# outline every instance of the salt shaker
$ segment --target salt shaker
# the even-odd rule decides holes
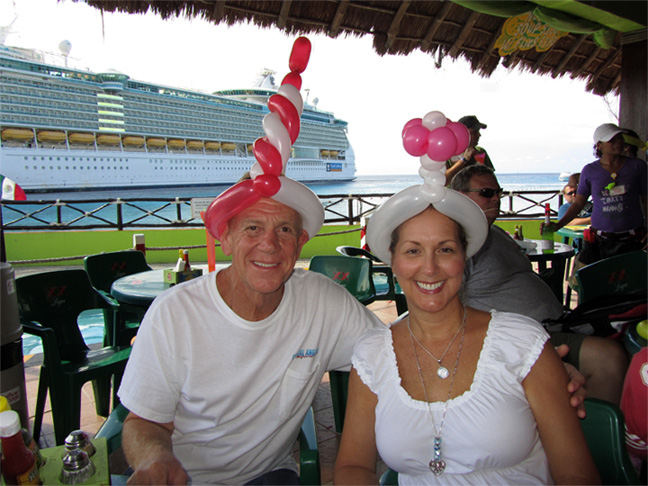
[[[87,453],[83,450],[79,449],[75,449],[68,451],[63,459],[63,467],[59,479],[61,483],[70,485],[82,483],[90,479],[94,474],[96,470],[94,465],[90,460]]]
[[[74,449],[79,449],[84,451],[87,453],[88,457],[92,457],[96,451],[95,447],[90,440],[87,434],[81,430],[75,430],[68,435],[65,440],[65,451],[64,456]]]

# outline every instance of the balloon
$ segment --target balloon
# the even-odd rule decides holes
[[[298,88],[291,84],[284,84],[278,88],[278,94],[287,97],[296,109],[299,115],[301,115],[303,108],[303,101],[300,93]]]
[[[281,182],[277,176],[262,174],[254,179],[254,190],[263,197],[270,197],[277,193],[281,186]]]
[[[445,195],[446,189],[443,185],[432,185],[425,183],[421,187],[421,193],[425,199],[429,204],[433,204],[437,203],[442,200]]]
[[[405,149],[410,155],[419,156],[425,154],[428,149],[428,142],[429,130],[421,125],[416,125],[409,128],[403,137],[403,145]]]
[[[446,178],[444,170],[440,171],[439,170],[435,171],[429,171],[427,175],[424,178],[426,184],[437,185],[444,186]]]
[[[455,151],[457,147],[457,141],[453,131],[445,127],[440,127],[430,132],[428,139],[427,155],[433,160],[440,161],[445,161],[455,154]]]
[[[253,148],[254,154],[263,171],[263,173],[271,175],[279,176],[283,169],[281,155],[277,149],[270,143],[266,137],[256,139]]]
[[[265,173],[258,161],[257,160],[251,167],[249,172],[250,176],[250,178],[254,180],[257,177]]]
[[[282,86],[288,84],[293,85],[296,89],[300,90],[302,85],[302,81],[301,77],[298,73],[294,72],[289,72],[283,79],[281,83]]]
[[[457,147],[453,155],[458,155],[464,152],[468,146],[470,141],[470,133],[465,125],[457,122],[450,122],[445,126],[453,132],[457,140]]]
[[[279,115],[275,113],[269,113],[263,118],[262,125],[268,139],[271,144],[278,150],[281,155],[282,164],[284,169],[282,172],[285,172],[285,166],[291,152],[291,148],[290,137],[286,128],[281,122],[281,119]]]
[[[425,179],[425,178],[430,172],[430,171],[422,166],[420,167],[419,168],[418,173],[421,178]]]
[[[204,222],[207,229],[214,238],[220,241],[223,232],[229,220],[261,199],[261,195],[254,190],[254,181],[250,180],[245,180],[234,185],[219,195],[209,206],[205,214]]]
[[[420,159],[421,166],[429,171],[439,170],[446,167],[444,166],[446,165],[445,161],[438,161],[430,159],[427,155],[422,155]]]
[[[402,131],[402,136],[404,136],[406,132],[410,127],[414,126],[418,126],[422,125],[422,119],[420,118],[415,118],[410,120],[409,120],[405,125]]]
[[[289,59],[289,67],[292,72],[301,73],[306,69],[309,59],[311,51],[311,44],[308,38],[302,36],[295,40]]]
[[[444,114],[438,111],[433,111],[428,113],[423,117],[422,122],[423,126],[424,126],[430,130],[433,130],[440,127],[445,127],[447,120]]]
[[[300,128],[300,117],[294,105],[286,97],[276,94],[269,97],[267,104],[270,111],[276,113],[280,116],[281,121],[286,128],[290,136],[291,144],[295,142],[299,134]]]
[[[281,182],[281,187],[279,191],[271,197],[272,199],[292,208],[301,215],[303,228],[308,234],[310,238],[314,237],[319,231],[324,223],[325,213],[321,202],[317,196],[306,186],[289,178],[282,176],[278,178]]]
[[[482,210],[476,203],[466,196],[460,193],[450,189],[446,189],[444,198],[439,202],[434,204],[435,209],[457,222],[465,229],[468,245],[466,252],[467,259],[471,257],[482,247],[488,235],[489,227],[485,216]]]

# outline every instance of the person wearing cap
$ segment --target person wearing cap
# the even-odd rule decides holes
[[[467,196],[483,210],[489,224],[489,232],[486,241],[479,251],[467,261],[465,275],[464,298],[467,305],[485,311],[493,309],[521,314],[542,323],[545,319],[557,320],[563,313],[562,304],[534,270],[527,256],[523,254],[518,244],[503,230],[494,224],[500,213],[500,198],[502,190],[494,173],[484,166],[473,166],[460,171],[454,179],[451,187]],[[551,341],[554,346],[566,345],[570,348],[564,360],[579,370],[585,376],[585,386],[589,396],[606,400],[618,405],[628,361],[624,348],[619,342],[604,338],[572,333],[551,332]]]
[[[495,169],[488,154],[484,148],[477,146],[481,136],[480,129],[486,129],[487,125],[480,122],[476,116],[472,115],[468,115],[461,118],[457,121],[467,127],[470,134],[470,141],[468,146],[462,155],[447,161],[446,164],[446,185],[450,185],[455,175],[464,168],[476,164],[484,165],[494,171]]]
[[[575,200],[572,205],[557,223],[551,223],[551,230],[557,231],[575,218],[583,208],[587,200],[591,196],[593,205],[591,227],[589,237],[585,237],[583,250],[579,255],[580,261],[586,265],[619,254],[646,248],[646,218],[648,214],[648,174],[646,162],[640,159],[623,155],[625,143],[624,138],[625,131],[611,122],[598,126],[594,133],[595,153],[598,159],[583,168]]]
[[[383,261],[389,262],[408,301],[409,314],[388,327],[368,331],[355,346],[350,380],[346,419],[334,475],[334,484],[377,484],[374,467],[378,456],[399,475],[399,484],[595,484],[601,481],[584,439],[576,412],[571,408],[565,369],[541,325],[526,316],[505,312],[476,310],[462,301],[461,292],[466,260],[477,252],[488,235],[488,225],[481,208],[465,196],[448,188],[429,187],[425,184],[404,189],[378,208],[368,224],[367,237],[373,252]]]

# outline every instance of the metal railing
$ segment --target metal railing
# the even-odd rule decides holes
[[[117,199],[93,199],[73,201],[55,200],[2,201],[2,231],[45,231],[111,229],[119,231],[142,228],[178,228],[203,227],[202,220],[192,214],[191,198],[159,199],[143,198]],[[358,195],[319,195],[325,210],[325,224],[357,225],[392,194],[378,193]],[[503,193],[501,219],[535,219],[544,215],[544,204],[549,203],[554,217],[563,201],[562,194],[558,191],[512,191]]]

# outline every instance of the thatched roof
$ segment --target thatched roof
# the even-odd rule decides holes
[[[269,0],[257,1],[235,0],[84,0],[90,5],[109,12],[145,13],[150,10],[166,18],[177,16],[200,17],[215,23],[233,24],[248,21],[262,27],[274,27],[293,34],[322,33],[334,38],[343,35],[372,35],[374,48],[378,54],[406,55],[417,49],[427,52],[439,63],[446,57],[454,58],[463,57],[469,61],[474,72],[488,78],[499,65],[509,69],[517,68],[555,77],[566,75],[587,80],[587,89],[601,95],[618,89],[621,79],[621,45],[626,39],[646,41],[646,1],[609,2],[597,1],[550,2],[546,1],[471,2],[422,0]],[[570,4],[557,14],[558,20],[581,33],[571,32],[561,37],[546,51],[540,53],[536,49],[518,50],[502,57],[495,46],[510,11],[498,16],[493,15],[493,9],[517,7],[521,10],[541,6],[552,15],[556,3]],[[602,31],[608,40],[602,44],[597,37]],[[575,19],[585,26],[572,27]],[[587,33],[600,28],[598,33]]]

